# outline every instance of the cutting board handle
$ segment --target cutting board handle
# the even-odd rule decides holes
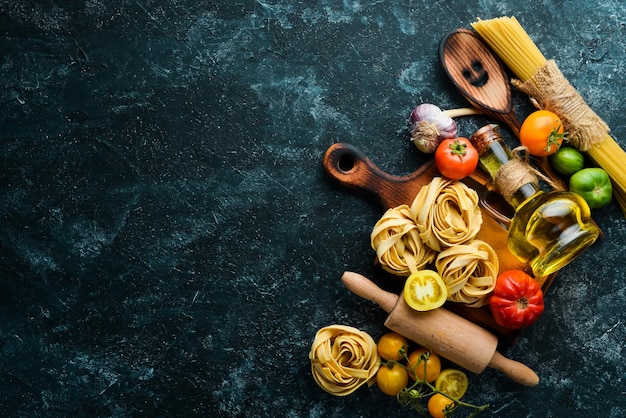
[[[342,185],[357,189],[366,189],[372,192],[376,192],[376,188],[369,185],[370,178],[386,179],[387,174],[381,170],[377,168],[367,156],[357,148],[347,143],[334,143],[326,152],[324,156],[323,165],[328,175]]]
[[[432,181],[434,177],[441,176],[432,157],[423,163],[417,170],[407,175],[400,176],[389,174],[379,168],[361,151],[351,144],[339,142],[329,147],[324,156],[323,166],[328,176],[341,185],[355,190],[368,192],[376,197],[385,209],[411,203],[421,188]],[[511,215],[506,215],[499,208],[509,208],[500,195],[489,191],[484,185],[489,181],[488,176],[481,170],[477,170],[464,180],[467,185],[478,191],[483,190],[479,193],[481,207],[495,220],[504,225],[508,225]]]
[[[324,154],[323,166],[328,176],[341,185],[355,190],[368,192],[379,198],[380,202],[384,208],[389,208],[413,201],[420,188],[431,181],[434,176],[439,175],[432,158],[423,164],[415,171],[408,175],[400,176],[388,174],[375,165],[364,153],[354,146],[349,144],[340,142],[330,146]]]

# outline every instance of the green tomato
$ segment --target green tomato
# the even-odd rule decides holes
[[[584,168],[585,160],[583,155],[577,148],[567,146],[569,147],[562,147],[554,154],[549,157],[549,159],[554,169],[559,173],[566,176],[570,176]]]
[[[609,204],[612,198],[612,185],[609,177],[606,171],[600,168],[586,168],[577,172],[570,178],[569,187],[571,191],[581,196],[589,205],[591,209],[600,208]]]

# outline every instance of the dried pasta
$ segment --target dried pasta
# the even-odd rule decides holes
[[[448,300],[465,304],[472,307],[479,307],[485,305],[488,301],[488,297],[495,285],[499,269],[499,262],[496,251],[486,242],[479,240],[474,240],[469,243],[448,248],[440,253],[435,262],[438,273],[442,276],[448,291]]]
[[[409,205],[402,205],[397,207],[388,209],[374,227],[371,234],[371,246],[376,252],[377,259],[383,269],[390,273],[401,276],[407,276],[420,270],[435,259],[436,252],[422,242],[416,225],[411,216]]]
[[[465,243],[475,238],[482,224],[482,214],[478,205],[479,199],[476,192],[459,181],[453,181],[436,176],[428,185],[422,187],[411,205],[411,216],[415,222],[422,240],[425,244],[437,252],[453,246]]]
[[[376,373],[380,366],[381,360],[378,354],[376,344],[370,335],[353,327],[341,325],[331,325],[318,330],[312,345],[309,355],[313,377],[318,385],[327,392],[337,396],[346,396],[365,384],[371,385],[375,382]]]

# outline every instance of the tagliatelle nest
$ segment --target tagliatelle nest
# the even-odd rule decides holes
[[[327,392],[337,396],[346,396],[365,384],[372,385],[375,380],[376,374],[380,366],[381,360],[378,354],[376,344],[371,336],[365,332],[352,327],[341,325],[333,325],[322,328],[317,332],[309,354],[313,376],[318,385]]]
[[[395,275],[406,276],[423,268],[435,259],[436,252],[422,242],[416,225],[411,216],[409,205],[402,205],[387,210],[381,219],[376,223],[371,234],[371,246],[376,252],[377,259],[384,270]]]
[[[422,187],[411,205],[411,215],[416,224],[423,242],[437,252],[453,246],[465,243],[475,238],[479,231],[482,224],[482,214],[478,204],[479,200],[477,192],[459,181],[453,181],[436,176],[429,184]]]
[[[486,242],[479,240],[474,240],[468,243],[449,248],[440,253],[435,262],[438,273],[442,276],[448,290],[448,300],[463,303],[469,306],[478,307],[487,304],[489,295],[495,286],[499,268],[499,261],[495,250]]]

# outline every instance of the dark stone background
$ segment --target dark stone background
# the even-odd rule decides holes
[[[548,58],[555,58],[566,75],[625,146],[626,5],[619,1],[543,0],[532,4],[497,0],[402,1],[171,0],[67,1],[0,0],[0,216],[0,407],[6,417],[109,416],[204,416],[375,417],[411,414],[372,386],[343,399],[321,392],[311,377],[307,355],[316,330],[336,322],[365,330],[377,339],[383,332],[384,311],[346,291],[338,281],[344,269],[360,272],[392,288],[374,265],[368,234],[382,212],[377,204],[333,185],[322,172],[321,157],[330,145],[341,140],[356,145],[385,170],[394,174],[410,174],[424,159],[408,141],[406,120],[415,104],[429,101],[445,108],[467,105],[442,72],[437,59],[437,45],[445,33],[480,18],[515,15]],[[564,416],[622,417],[626,414],[624,280],[626,221],[615,204],[594,213],[606,237],[560,273],[546,296],[547,311],[506,354],[533,367],[543,380],[537,388],[520,387],[493,370],[471,376],[467,402],[492,404],[485,416],[559,417]],[[469,118],[458,121],[462,133],[468,135],[485,120]],[[524,97],[515,95],[520,116],[529,109]]]

